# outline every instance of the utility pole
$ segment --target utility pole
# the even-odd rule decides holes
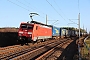
[[[46,16],[46,26],[47,24],[47,14]]]
[[[78,18],[78,22],[79,34],[79,38],[78,43],[79,41],[78,46],[79,57],[79,60],[81,60],[80,48],[80,43],[79,45],[80,41],[80,14],[79,12]]]
[[[48,21],[55,21],[53,24],[58,21],[60,20],[48,20],[47,15],[46,16],[46,26],[48,23]]]
[[[78,21],[79,33],[79,39],[80,37],[80,12],[78,16]]]
[[[86,34],[87,32],[87,27],[86,29]]]
[[[84,23],[83,25],[83,37],[84,35]]]

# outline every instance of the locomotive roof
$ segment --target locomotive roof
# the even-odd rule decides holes
[[[32,23],[33,23],[42,25],[52,27],[52,25],[47,25],[40,22],[34,21],[29,22]]]

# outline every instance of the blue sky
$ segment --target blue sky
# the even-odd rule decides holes
[[[51,26],[51,24],[58,27],[66,27],[68,26],[78,28],[78,25],[76,24],[72,24],[72,22],[68,19],[70,19],[75,22],[76,23],[78,23],[78,20],[72,20],[73,19],[78,19],[78,15],[80,11],[80,20],[81,24],[80,27],[83,28],[83,24],[85,29],[87,28],[88,31],[90,31],[89,24],[90,26],[89,22],[90,22],[89,18],[90,20],[90,0],[79,0],[79,9],[78,6],[78,0],[0,0],[0,27],[19,27],[20,23],[23,22],[31,21],[30,16],[29,18],[29,13],[33,13],[31,12],[37,13],[40,15],[38,16],[33,16],[33,18],[36,22],[37,21],[44,23],[47,21],[45,21],[46,19],[46,13],[48,17],[48,24],[50,24]],[[57,22],[55,21],[58,20]]]

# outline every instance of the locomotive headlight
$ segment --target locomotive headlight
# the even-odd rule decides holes
[[[21,31],[18,33],[23,34],[23,32]]]
[[[19,36],[22,36],[22,34],[19,34]]]
[[[28,34],[32,34],[32,32],[28,32]]]
[[[32,37],[32,35],[29,36]]]

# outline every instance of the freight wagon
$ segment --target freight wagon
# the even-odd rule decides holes
[[[66,30],[66,37],[70,37],[71,35],[71,30]]]
[[[52,27],[52,36],[55,40],[56,39],[60,38],[60,28],[53,26]]]
[[[65,38],[66,36],[66,29],[60,28],[60,36],[61,38]]]
[[[77,31],[75,31],[76,36],[78,37],[79,36],[79,32]]]
[[[64,32],[65,37],[75,37],[76,35],[76,31],[74,30],[64,29],[65,33]]]
[[[75,37],[76,36],[75,31],[76,30],[71,30],[71,37]]]

